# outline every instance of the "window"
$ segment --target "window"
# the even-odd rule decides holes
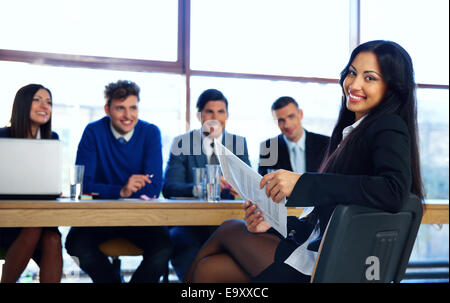
[[[171,61],[177,61],[178,0],[153,1],[130,0],[126,1],[114,0],[80,0],[74,1],[62,0],[16,0],[2,2],[2,17],[0,21],[0,28],[9,29],[0,31],[0,49],[8,49],[41,52],[109,57],[135,59],[143,59]]]
[[[426,89],[419,89],[417,94],[418,102],[418,116],[422,178],[425,185],[427,199],[449,199],[449,94],[448,90]]]
[[[423,83],[444,84],[448,85],[449,79],[449,1],[445,0],[424,1],[418,0],[398,0],[394,1],[384,0],[366,0],[361,2],[361,42],[378,39],[392,40],[403,46],[409,53],[412,57],[416,75],[416,82]]]
[[[195,70],[209,70],[244,73],[337,78],[349,53],[349,1],[336,0],[316,1],[302,1],[290,0],[274,1],[248,0],[244,1],[234,0],[223,1],[217,0],[194,0],[191,5],[191,68]],[[320,11],[320,14],[310,13]]]

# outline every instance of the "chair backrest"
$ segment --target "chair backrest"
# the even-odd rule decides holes
[[[353,282],[357,283],[366,282],[399,282],[404,276],[421,221],[423,212],[421,200],[416,195],[410,195],[401,210],[395,214],[357,205],[338,205],[335,210],[330,220],[319,250],[319,254],[316,260],[315,270],[311,278],[311,282]]]

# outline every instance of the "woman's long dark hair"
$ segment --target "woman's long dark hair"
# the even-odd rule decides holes
[[[416,86],[414,78],[414,73],[412,61],[408,53],[398,44],[391,41],[377,40],[367,42],[360,45],[354,49],[346,66],[340,74],[340,83],[343,93],[338,120],[333,130],[326,157],[321,166],[320,171],[323,172],[328,170],[343,153],[347,146],[351,146],[360,139],[364,132],[364,130],[376,120],[387,114],[396,114],[402,117],[406,123],[411,136],[410,140],[412,180],[412,186],[411,191],[422,199],[424,198],[423,185],[421,177],[418,143],[417,108],[417,102],[415,92]],[[346,104],[346,100],[343,83],[349,72],[349,68],[357,55],[362,52],[369,52],[376,55],[380,69],[387,86],[386,92],[380,104],[369,112],[359,126],[355,129],[341,142],[343,129],[355,122],[355,113],[347,109]]]
[[[30,133],[31,135],[31,128],[30,113],[32,101],[34,96],[39,89],[45,89],[50,95],[51,100],[52,96],[50,90],[39,84],[29,84],[19,89],[16,95],[14,100],[10,122],[11,124],[10,133],[11,137],[16,138],[27,138]],[[40,133],[42,139],[51,139],[51,115],[50,119],[44,124],[40,126]]]

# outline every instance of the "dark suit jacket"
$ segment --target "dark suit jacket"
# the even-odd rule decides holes
[[[288,218],[288,230],[296,230],[295,237],[301,244],[312,229],[319,223],[320,229],[320,236],[308,244],[308,249],[317,251],[324,232],[334,209],[337,204],[357,204],[390,212],[398,212],[411,190],[412,179],[411,174],[410,143],[410,135],[404,119],[397,115],[387,115],[374,122],[365,130],[361,139],[348,148],[342,157],[325,173],[305,173],[299,178],[285,206],[295,206],[299,207],[314,206],[314,211],[305,218],[299,219],[292,217]]]
[[[266,174],[268,169],[283,169],[292,171],[288,148],[285,140],[282,134],[278,136],[267,140],[261,143],[260,150],[260,158],[258,170],[259,174],[263,176]],[[305,161],[306,159],[305,167],[307,172],[316,172],[319,168],[326,151],[329,142],[329,138],[330,137],[310,132],[305,130],[306,135],[305,148]],[[273,148],[274,152],[271,152]]]
[[[202,147],[202,137],[199,130],[194,130],[175,138],[172,145],[171,152],[165,172],[164,183],[162,191],[165,198],[176,197],[193,197],[193,168],[198,167],[204,167],[207,163],[207,157],[204,153]],[[246,138],[225,132],[222,137],[222,144],[230,150],[243,161],[250,166]],[[228,189],[224,189],[221,194],[221,199],[235,199],[230,193]]]

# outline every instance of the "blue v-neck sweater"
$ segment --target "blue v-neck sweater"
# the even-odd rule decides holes
[[[129,141],[124,144],[119,142],[114,136],[110,128],[110,119],[107,115],[106,117],[88,124],[84,131],[78,147],[76,160],[76,164],[80,164],[85,166],[83,192],[88,193],[99,193],[101,198],[120,198],[120,190],[127,183],[130,176],[134,174],[149,174],[154,176],[151,179],[152,184],[148,184],[130,197],[134,198],[139,198],[142,193],[150,197],[159,196],[162,185],[162,153],[161,136],[159,128],[155,125],[139,120],[134,129],[133,135]]]

